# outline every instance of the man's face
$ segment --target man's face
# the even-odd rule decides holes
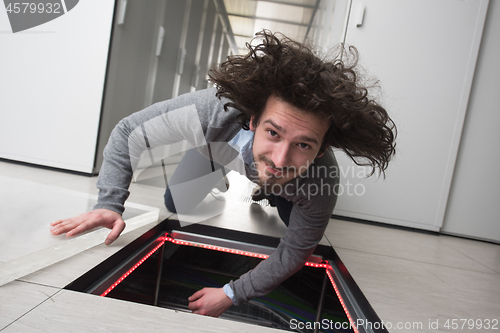
[[[326,132],[329,126],[329,122],[314,115],[303,111],[271,95],[256,127],[253,123],[253,117],[250,124],[250,129],[255,132],[253,147],[253,156],[259,176],[260,186],[270,187],[276,184],[282,185],[306,171],[309,166],[318,155]]]

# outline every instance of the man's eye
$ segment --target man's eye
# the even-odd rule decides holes
[[[277,132],[273,131],[274,130],[270,130],[268,131],[270,135],[274,137],[277,136]]]
[[[308,144],[303,143],[299,143],[298,146],[303,149],[306,149],[310,147]]]

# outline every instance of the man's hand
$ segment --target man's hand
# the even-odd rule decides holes
[[[98,227],[103,226],[111,230],[105,241],[105,245],[109,245],[117,239],[125,227],[125,223],[122,218],[121,215],[113,211],[105,209],[97,209],[72,218],[60,220],[54,222],[50,224],[53,228],[50,230],[53,235],[58,235],[66,233],[66,236],[73,236],[88,230]]]
[[[204,288],[198,291],[188,298],[189,302],[189,308],[193,313],[215,317],[219,316],[225,311],[233,304],[231,300],[224,292],[222,288]]]

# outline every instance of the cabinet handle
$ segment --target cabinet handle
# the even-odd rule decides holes
[[[365,7],[363,3],[359,3],[356,9],[356,18],[355,23],[356,21],[356,27],[358,27],[362,26],[364,17],[365,9]]]
[[[117,21],[117,25],[123,25],[124,23],[126,11],[127,4],[127,0],[120,0],[119,5],[118,17]]]
[[[160,26],[159,28],[157,44],[156,52],[156,56],[159,57],[160,57],[162,48],[162,46],[165,34],[165,30],[163,26]]]

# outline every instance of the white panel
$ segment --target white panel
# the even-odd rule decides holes
[[[110,230],[105,228],[98,228],[73,237],[62,235],[54,236],[49,231],[49,223],[59,219],[74,216],[90,210],[97,202],[97,196],[63,189],[43,184],[0,176],[0,199],[3,204],[0,208],[0,269],[0,286],[13,280],[41,269],[68,258],[85,250],[104,242]],[[127,226],[121,236],[147,224],[158,221],[159,209],[152,207],[131,203],[127,203],[125,212],[123,216]]]
[[[104,82],[114,7],[114,0],[81,0],[72,10],[48,23],[17,33],[12,33],[4,6],[0,6],[0,97],[0,157],[10,159],[84,172],[91,172],[93,167]]]
[[[500,30],[500,1],[490,1],[488,9],[488,13],[472,90],[459,151],[446,213],[442,230],[444,232],[500,242],[500,174],[497,169],[500,164],[500,150],[496,147],[500,141],[500,132],[498,128],[500,121],[500,112],[498,112],[498,90],[500,86],[500,68],[498,64],[500,57],[500,40],[497,35]]]
[[[398,125],[397,155],[387,171],[387,179],[360,179],[357,174],[346,177],[341,181],[346,187],[348,182],[358,186],[358,195],[340,195],[335,214],[431,230],[439,230],[442,224],[458,146],[488,1],[462,1],[452,0],[432,1],[367,0],[362,2],[365,8],[363,22],[358,27],[355,19],[349,20],[346,43],[357,47],[361,56],[361,63],[369,73],[379,79],[382,90],[381,101]],[[339,156],[339,162],[345,170],[354,166],[345,156]],[[361,1],[354,0],[351,8],[357,8]],[[356,10],[350,15],[357,15]]]

